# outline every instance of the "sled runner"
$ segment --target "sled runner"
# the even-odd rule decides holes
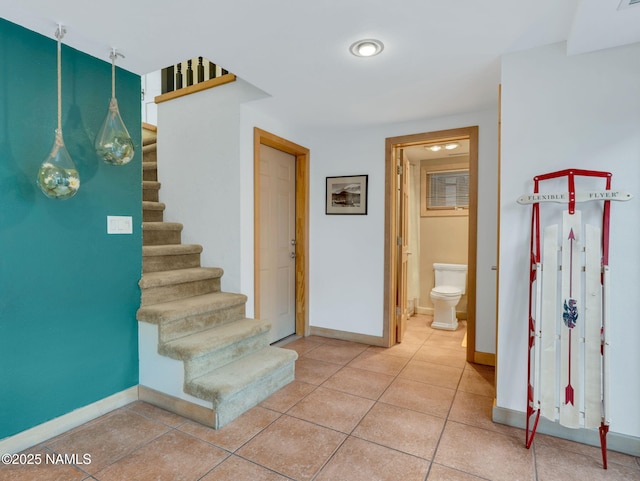
[[[610,211],[611,201],[627,201],[633,196],[628,192],[611,190],[611,173],[576,169],[567,169],[534,177],[534,193],[519,197],[518,204],[532,204],[529,283],[528,364],[526,426],[526,448],[531,446],[541,416],[570,428],[599,429],[603,468],[607,468],[606,436],[610,425],[609,398],[609,264],[608,260]],[[546,203],[568,204],[562,215],[562,225],[550,224],[542,227],[541,206]],[[605,190],[575,192],[576,177],[602,178],[606,180]],[[541,193],[539,189],[541,181],[566,178],[568,185],[567,192]],[[582,211],[576,209],[576,203],[584,203],[586,219],[593,219],[594,209],[601,215],[601,225],[593,225],[583,221]]]

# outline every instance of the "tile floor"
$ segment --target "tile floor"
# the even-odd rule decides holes
[[[537,481],[640,480],[640,459],[609,451],[609,470],[602,470],[599,449],[538,434],[531,450],[524,449],[524,431],[491,422],[494,369],[465,363],[464,326],[453,332],[431,330],[428,316],[411,317],[403,343],[387,349],[316,337],[295,340],[286,346],[297,351],[296,380],[224,428],[217,431],[142,402],[133,403],[24,452],[44,460],[41,465],[24,467],[0,466],[1,481],[40,481],[293,481],[471,481],[476,480]],[[43,462],[54,455],[78,455],[76,464],[55,464]],[[83,454],[90,454],[90,463],[84,462]]]

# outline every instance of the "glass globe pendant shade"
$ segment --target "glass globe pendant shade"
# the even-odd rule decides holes
[[[108,113],[96,138],[95,145],[96,152],[106,163],[114,165],[124,165],[131,161],[135,153],[133,142],[120,115],[116,98],[112,96],[109,106]]]
[[[73,197],[80,188],[80,179],[77,168],[67,150],[63,138],[62,129],[61,62],[61,41],[66,31],[62,25],[58,25],[55,35],[57,39],[57,90],[58,110],[57,114],[58,120],[52,149],[39,168],[36,182],[43,193],[50,198],[63,200]]]
[[[75,195],[79,189],[80,185],[80,178],[76,166],[72,160],[65,146],[62,135],[62,131],[57,129],[55,132],[55,140],[51,151],[42,163],[39,169],[37,179],[37,183],[43,193],[50,198],[65,200]]]
[[[95,142],[95,148],[97,153],[107,163],[113,165],[124,165],[131,161],[135,153],[133,142],[121,117],[118,107],[115,91],[115,60],[118,55],[123,56],[115,48],[110,52],[110,57],[112,61],[112,92],[107,115],[97,136]]]

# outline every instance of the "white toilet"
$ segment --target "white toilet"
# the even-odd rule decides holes
[[[466,288],[467,265],[455,264],[434,263],[433,266],[435,274],[435,286],[431,291],[430,296],[434,306],[434,318],[431,327],[438,329],[452,330],[456,330],[458,325],[455,308]]]

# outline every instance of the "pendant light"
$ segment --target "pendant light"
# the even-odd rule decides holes
[[[42,163],[38,171],[37,184],[45,195],[51,198],[64,200],[70,198],[76,194],[80,186],[80,178],[77,169],[66,148],[64,143],[62,129],[61,62],[61,41],[67,30],[59,24],[54,36],[57,38],[57,99],[58,103],[57,124],[53,146],[49,154]]]
[[[135,153],[133,142],[121,117],[119,111],[115,91],[115,60],[118,55],[124,57],[113,48],[111,52],[110,57],[112,61],[112,93],[107,115],[97,136],[95,142],[95,149],[99,156],[107,163],[113,165],[124,165],[131,161]]]

